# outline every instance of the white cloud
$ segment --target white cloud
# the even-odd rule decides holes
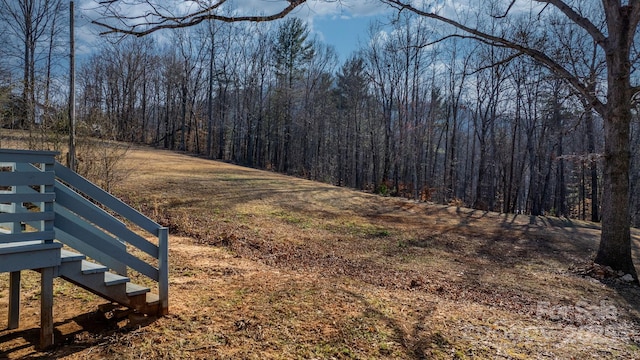
[[[327,20],[345,22],[356,19],[362,20],[389,13],[390,9],[378,0],[309,0],[292,12],[289,16],[295,16],[306,22],[313,36],[322,41],[327,41],[326,36],[315,25],[316,21],[322,19],[325,25]],[[105,30],[92,24],[92,20],[106,21],[123,27],[124,23],[114,19],[105,19],[102,13],[104,9],[98,0],[76,0],[76,51],[79,56],[91,54],[101,44],[106,41],[99,33]],[[219,10],[224,13],[239,15],[261,15],[278,13],[290,3],[285,0],[229,0]],[[166,14],[176,15],[189,13],[197,10],[200,5],[195,1],[173,0],[154,0]],[[142,16],[151,9],[145,0],[116,1],[113,10],[129,17]],[[151,35],[161,42],[171,35],[171,30],[164,30]],[[127,20],[130,24],[141,23],[142,19]],[[345,37],[357,38],[358,34],[345,34]]]
[[[389,11],[388,7],[377,0],[316,0],[308,2],[300,7],[296,12],[302,16],[313,18],[314,17],[320,17],[329,16],[344,19],[349,19],[355,17],[368,17],[380,15]]]

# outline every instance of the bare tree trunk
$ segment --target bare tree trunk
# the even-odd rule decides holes
[[[50,29],[49,38],[49,47],[47,51],[46,64],[46,72],[44,90],[44,105],[49,107],[50,103],[50,95],[51,75],[53,52],[55,48],[56,23],[58,10],[53,14],[52,24]],[[73,2],[70,2],[70,13],[72,12],[71,7],[73,6]]]
[[[598,182],[598,174],[597,163],[594,159],[590,159],[589,169],[591,185],[591,222],[600,222],[599,208],[598,191],[599,187]],[[590,155],[595,153],[594,117],[591,110],[587,110],[587,113],[585,119],[586,124],[587,148]]]
[[[210,22],[211,25],[209,34],[211,37],[209,65],[208,84],[207,103],[207,148],[206,153],[209,158],[213,158],[213,140],[214,134],[213,117],[213,92],[214,72],[215,50],[215,33],[212,28],[214,23]]]
[[[637,277],[631,256],[629,198],[630,145],[629,140],[631,113],[629,106],[631,100],[629,79],[628,54],[623,51],[614,51],[607,55],[608,69],[608,79],[607,110],[604,125],[605,136],[604,165],[603,173],[604,181],[602,207],[602,237],[595,261],[603,265],[608,265]]]
[[[560,106],[561,108],[559,93],[561,84],[557,81],[554,81],[555,85],[553,100],[553,126],[555,130],[557,138],[557,150],[556,159],[557,163],[555,180],[556,180],[554,202],[555,216],[566,216],[566,194],[565,169],[564,161],[561,157],[564,153],[564,144],[563,121]]]

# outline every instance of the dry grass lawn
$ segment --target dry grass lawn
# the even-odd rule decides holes
[[[599,281],[585,275],[597,245],[599,227],[590,223],[550,218],[507,215],[386,198],[313,182],[164,151],[141,148],[129,150],[124,167],[134,169],[115,191],[132,205],[170,228],[170,315],[162,318],[119,317],[117,311],[98,311],[105,301],[56,279],[56,346],[45,353],[34,349],[38,334],[38,287],[34,275],[25,274],[22,325],[19,330],[0,330],[0,358],[63,359],[532,359],[640,359],[640,288],[611,278]],[[5,273],[0,280],[0,319],[6,319],[7,283]]]

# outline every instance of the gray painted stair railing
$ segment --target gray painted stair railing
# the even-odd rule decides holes
[[[41,324],[40,347],[47,347],[53,343],[53,322],[52,313],[53,299],[52,278],[60,277],[104,298],[144,313],[163,315],[168,314],[168,229],[158,224],[77,174],[55,161],[56,152],[50,152],[0,149],[0,272],[10,272],[9,329],[17,328],[19,319],[20,271],[30,269],[39,271],[41,275]],[[157,294],[152,293],[149,288],[131,283],[128,274],[129,268],[157,283]],[[127,224],[134,224],[157,238],[157,244],[149,241],[132,230]]]

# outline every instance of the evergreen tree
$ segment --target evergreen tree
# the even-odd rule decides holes
[[[281,140],[276,151],[274,164],[278,170],[287,173],[291,173],[292,146],[291,146],[293,126],[293,115],[296,98],[294,88],[303,71],[305,66],[315,55],[315,50],[312,43],[307,40],[309,33],[307,25],[297,18],[291,18],[284,21],[279,27],[276,33],[272,48],[277,82],[275,105],[276,115],[275,119]]]

